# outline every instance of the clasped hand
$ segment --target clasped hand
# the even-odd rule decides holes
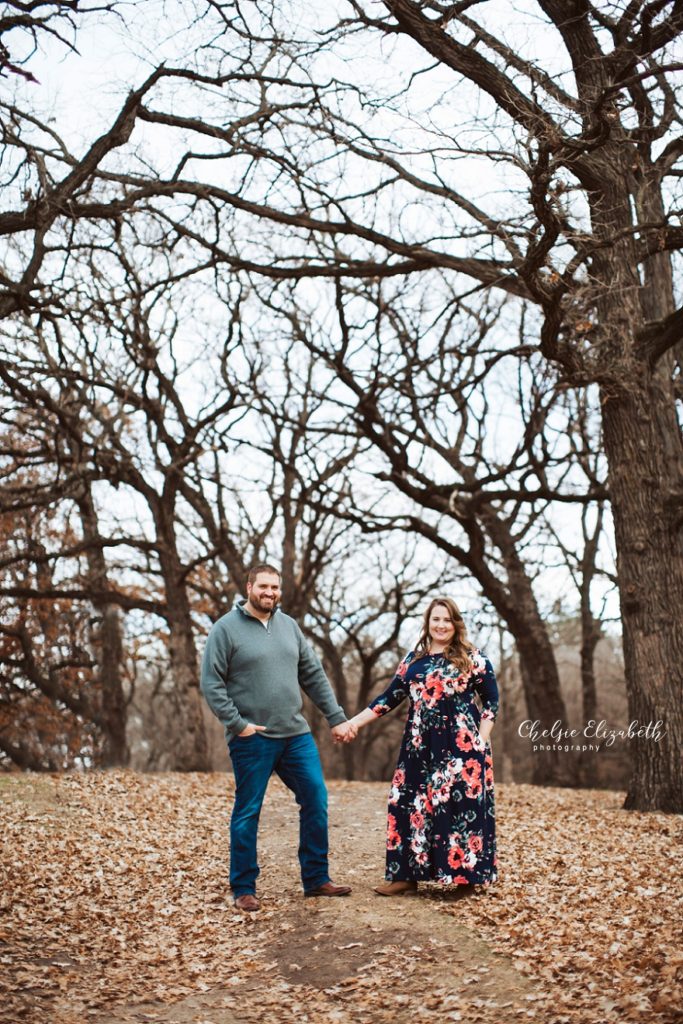
[[[337,725],[330,730],[335,743],[350,743],[357,737],[358,731],[358,727],[350,721],[346,721]]]

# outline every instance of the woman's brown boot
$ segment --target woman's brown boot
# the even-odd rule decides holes
[[[413,895],[417,893],[417,881],[403,881],[385,882],[374,888],[374,892],[383,896],[396,896]]]

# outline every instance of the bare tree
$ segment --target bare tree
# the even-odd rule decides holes
[[[36,770],[59,770],[79,765],[101,763],[108,747],[110,723],[95,666],[92,623],[94,609],[83,603],[71,601],[68,597],[53,599],[55,564],[48,554],[57,533],[74,539],[68,521],[62,513],[37,508],[9,514],[0,512],[3,553],[0,570],[3,588],[17,585],[35,595],[18,603],[0,596],[0,761]]]
[[[631,716],[641,724],[662,719],[665,732],[658,744],[638,738],[626,807],[680,812],[683,802],[681,675],[683,626],[674,611],[683,593],[681,440],[675,402],[681,383],[674,350],[680,342],[683,313],[676,308],[671,257],[683,241],[676,217],[681,139],[673,50],[683,28],[681,0],[635,0],[622,8],[587,0],[529,0],[528,15],[545,19],[559,43],[544,67],[508,29],[494,30],[492,1],[447,5],[431,0],[385,0],[380,7],[351,0],[348,19],[325,34],[295,39],[287,23],[289,5],[210,4],[200,28],[212,33],[211,47],[197,46],[189,60],[155,67],[131,93],[106,131],[79,158],[69,151],[52,125],[31,121],[31,112],[6,104],[3,128],[13,206],[0,216],[0,232],[14,241],[14,256],[5,266],[0,304],[4,316],[28,309],[44,318],[57,316],[65,300],[53,268],[87,246],[98,254],[129,226],[154,253],[167,246],[161,280],[221,267],[274,280],[385,278],[438,271],[459,291],[494,288],[532,302],[539,312],[538,352],[572,387],[598,386],[614,522]],[[397,80],[385,94],[368,72],[376,40],[393,46]],[[132,131],[144,125],[176,141],[177,163],[169,172],[163,148],[131,144]],[[331,49],[347,66],[349,82],[322,72],[321,52]],[[512,200],[507,204],[478,184],[494,174]],[[450,93],[462,89],[466,110],[455,126]],[[466,158],[482,172],[461,178],[457,172]],[[381,107],[394,126],[383,128],[374,114]]]
[[[434,63],[492,113],[475,125],[484,141],[465,146],[432,117],[429,140],[415,158],[415,147],[385,140],[354,119],[330,91],[318,122],[308,126],[322,145],[324,139],[348,169],[342,179],[323,178],[314,145],[295,166],[291,192],[279,191],[296,205],[280,209],[255,201],[250,213],[304,231],[297,266],[288,265],[289,276],[381,277],[437,268],[533,301],[541,314],[538,351],[574,387],[597,385],[601,398],[602,425],[615,527],[630,710],[640,727],[662,720],[665,732],[657,745],[642,735],[634,739],[634,769],[626,807],[678,811],[683,805],[681,671],[683,640],[680,617],[671,613],[683,594],[683,566],[681,520],[683,457],[675,400],[680,385],[675,350],[680,343],[683,314],[675,305],[670,252],[680,249],[683,238],[675,220],[681,117],[672,77],[679,68],[670,52],[683,29],[683,6],[678,2],[634,2],[618,13],[608,4],[543,0],[531,6],[551,24],[567,59],[560,78],[487,26],[486,3],[479,3],[476,22],[464,6],[406,0],[386,0],[384,16],[355,1],[341,30],[353,41],[378,35],[396,43],[401,66],[410,53],[410,71],[391,111],[398,117],[420,116],[410,97]],[[450,170],[464,155],[505,168],[516,188],[510,213],[458,188]],[[395,224],[391,212],[419,202],[424,214],[418,221]],[[383,100],[366,79],[360,86],[368,110]]]
[[[420,535],[470,573],[514,637],[520,656],[528,713],[546,729],[567,718],[552,645],[535,590],[545,513],[551,503],[587,504],[607,493],[596,472],[586,477],[581,468],[593,439],[569,430],[574,411],[552,373],[544,371],[532,349],[521,336],[517,343],[500,340],[499,308],[461,314],[454,305],[447,316],[439,306],[440,322],[430,331],[425,321],[425,300],[419,288],[393,296],[382,286],[337,290],[338,331],[334,332],[298,306],[296,293],[263,296],[269,310],[282,321],[281,332],[332,369],[335,387],[327,420],[309,424],[308,431],[324,437],[355,434],[364,447],[363,459],[375,479],[391,486],[379,502],[376,487],[370,497],[355,496],[353,487],[339,513],[367,533],[380,535],[397,529]],[[571,762],[550,748],[535,761],[535,780],[565,784],[577,781]]]
[[[522,170],[528,180],[524,212],[504,218],[487,212],[439,175],[439,164],[425,182],[387,147],[349,141],[422,194],[440,193],[449,207],[465,210],[476,237],[489,241],[494,258],[462,257],[457,268],[481,282],[528,295],[543,312],[539,351],[575,386],[594,382],[600,387],[603,431],[616,536],[630,710],[638,724],[663,720],[666,733],[658,744],[636,739],[633,775],[626,802],[628,808],[680,811],[683,805],[681,669],[683,650],[683,623],[673,611],[683,596],[681,509],[683,498],[683,451],[674,402],[675,348],[682,338],[683,312],[675,307],[670,251],[680,248],[682,239],[667,192],[667,179],[675,192],[681,146],[679,109],[671,77],[678,67],[668,51],[683,31],[683,5],[679,2],[632,2],[620,10],[586,0],[539,0],[534,6],[554,28],[570,64],[560,80],[487,28],[483,2],[474,21],[466,5],[384,0],[385,17],[373,17],[362,3],[351,2],[357,25],[386,36],[411,39],[424,54],[493,103],[509,140],[499,157]],[[426,241],[418,248],[422,258],[448,265]]]
[[[26,453],[43,461],[44,471],[36,486],[25,491],[16,486],[4,488],[7,509],[74,501],[79,509],[83,534],[77,549],[89,559],[86,577],[53,584],[40,592],[16,586],[2,588],[7,598],[64,597],[94,603],[102,618],[99,636],[102,653],[101,671],[111,674],[115,668],[108,662],[119,642],[117,609],[150,611],[167,624],[166,643],[177,709],[174,766],[179,769],[206,768],[204,730],[189,578],[208,556],[191,541],[193,491],[190,464],[204,458],[204,448],[220,447],[241,400],[226,381],[205,399],[193,397],[191,413],[177,386],[185,371],[174,351],[174,339],[179,327],[176,313],[167,305],[163,314],[154,296],[148,305],[143,284],[127,263],[126,287],[114,298],[101,283],[87,313],[62,320],[58,330],[52,320],[37,331],[29,321],[23,326],[21,352],[0,360],[0,376],[17,422],[27,413],[32,418],[39,453]],[[142,520],[128,530],[126,501],[141,500]],[[109,493],[106,530],[97,522],[103,518],[102,496],[98,510],[92,500],[94,487]],[[124,551],[123,560],[107,572],[103,551]],[[56,550],[55,559],[69,554]],[[109,699],[117,701],[115,687]]]

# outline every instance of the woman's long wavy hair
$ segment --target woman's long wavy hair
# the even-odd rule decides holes
[[[466,627],[460,612],[454,601],[447,597],[435,597],[428,606],[424,614],[421,634],[416,647],[416,656],[421,656],[428,652],[430,644],[429,619],[435,607],[440,606],[445,608],[455,628],[454,638],[442,654],[461,672],[468,672],[472,667],[471,653],[474,648],[467,635]]]

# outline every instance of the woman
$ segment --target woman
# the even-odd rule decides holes
[[[389,799],[387,835],[386,882],[374,890],[380,895],[395,896],[416,893],[418,881],[438,881],[445,885],[465,886],[486,885],[497,879],[494,798],[492,761],[488,741],[498,709],[498,689],[491,663],[467,638],[465,625],[456,604],[448,597],[436,597],[427,607],[418,645],[403,658],[388,688],[350,722],[359,729],[399,706],[408,696],[410,709]],[[474,700],[476,694],[482,702],[481,714]]]

